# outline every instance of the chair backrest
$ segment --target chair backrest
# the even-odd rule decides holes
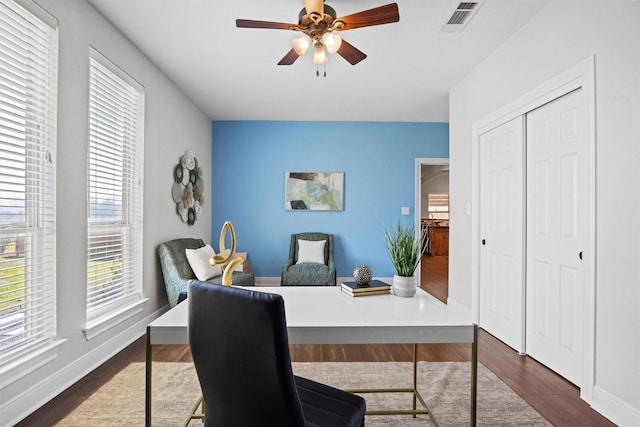
[[[194,279],[195,275],[186,257],[185,249],[198,249],[206,245],[202,239],[186,238],[180,238],[161,243],[158,247],[158,251],[163,275],[168,276],[174,275],[184,280],[189,279]]]
[[[291,236],[289,258],[297,262],[298,247],[297,243],[298,239],[304,240],[315,241],[319,241],[324,240],[327,242],[324,247],[325,255],[325,264],[328,264],[330,259],[333,257],[333,235],[324,233],[314,232],[305,232],[301,233],[293,234]]]
[[[283,298],[279,295],[193,281],[189,285],[189,339],[192,356],[203,394],[205,408],[205,426],[305,426],[304,417],[291,366]]]

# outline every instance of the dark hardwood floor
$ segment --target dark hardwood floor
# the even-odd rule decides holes
[[[550,422],[556,426],[615,426],[592,409],[579,398],[579,390],[572,384],[529,357],[521,355],[482,329],[479,333],[479,361],[492,371]],[[38,427],[56,424],[106,382],[131,362],[145,362],[145,347],[144,338],[140,338],[111,359],[17,425],[17,427]],[[412,345],[290,345],[291,360],[302,362],[363,361],[412,361]],[[423,257],[421,287],[445,303],[448,295],[448,257]],[[470,361],[470,346],[463,344],[442,344],[424,345],[418,347],[418,359],[428,361]],[[188,346],[154,346],[153,361],[178,362],[190,362],[191,358]]]
[[[435,297],[446,304],[448,296],[448,256],[438,256],[424,255],[421,260],[421,265],[420,269],[421,273],[420,279],[421,283],[421,288],[428,292]]]

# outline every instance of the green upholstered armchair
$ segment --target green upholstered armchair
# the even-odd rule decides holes
[[[334,242],[333,235],[329,234],[314,232],[291,234],[289,257],[288,262],[282,267],[281,286],[294,286],[298,285],[309,286],[335,286],[336,282],[336,272],[334,260]],[[299,257],[299,240],[318,242],[324,240],[324,263],[316,262],[304,262],[298,263]]]
[[[186,238],[181,238],[161,243],[158,247],[158,253],[170,307],[174,307],[178,302],[181,293],[186,296],[189,280],[197,279],[187,259],[185,249],[198,249],[206,245],[202,239]],[[243,286],[255,286],[255,277],[253,273],[247,272],[234,271],[232,274],[232,284]],[[207,282],[209,283],[222,284],[222,275],[211,278]]]

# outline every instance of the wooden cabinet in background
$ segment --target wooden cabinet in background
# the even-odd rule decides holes
[[[429,226],[429,248],[428,252],[430,252],[432,256],[448,256],[449,248],[449,226]]]

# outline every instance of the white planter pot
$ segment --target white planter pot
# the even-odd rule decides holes
[[[417,280],[416,276],[403,276],[393,275],[392,288],[393,293],[397,296],[404,297],[413,297],[417,290]]]

